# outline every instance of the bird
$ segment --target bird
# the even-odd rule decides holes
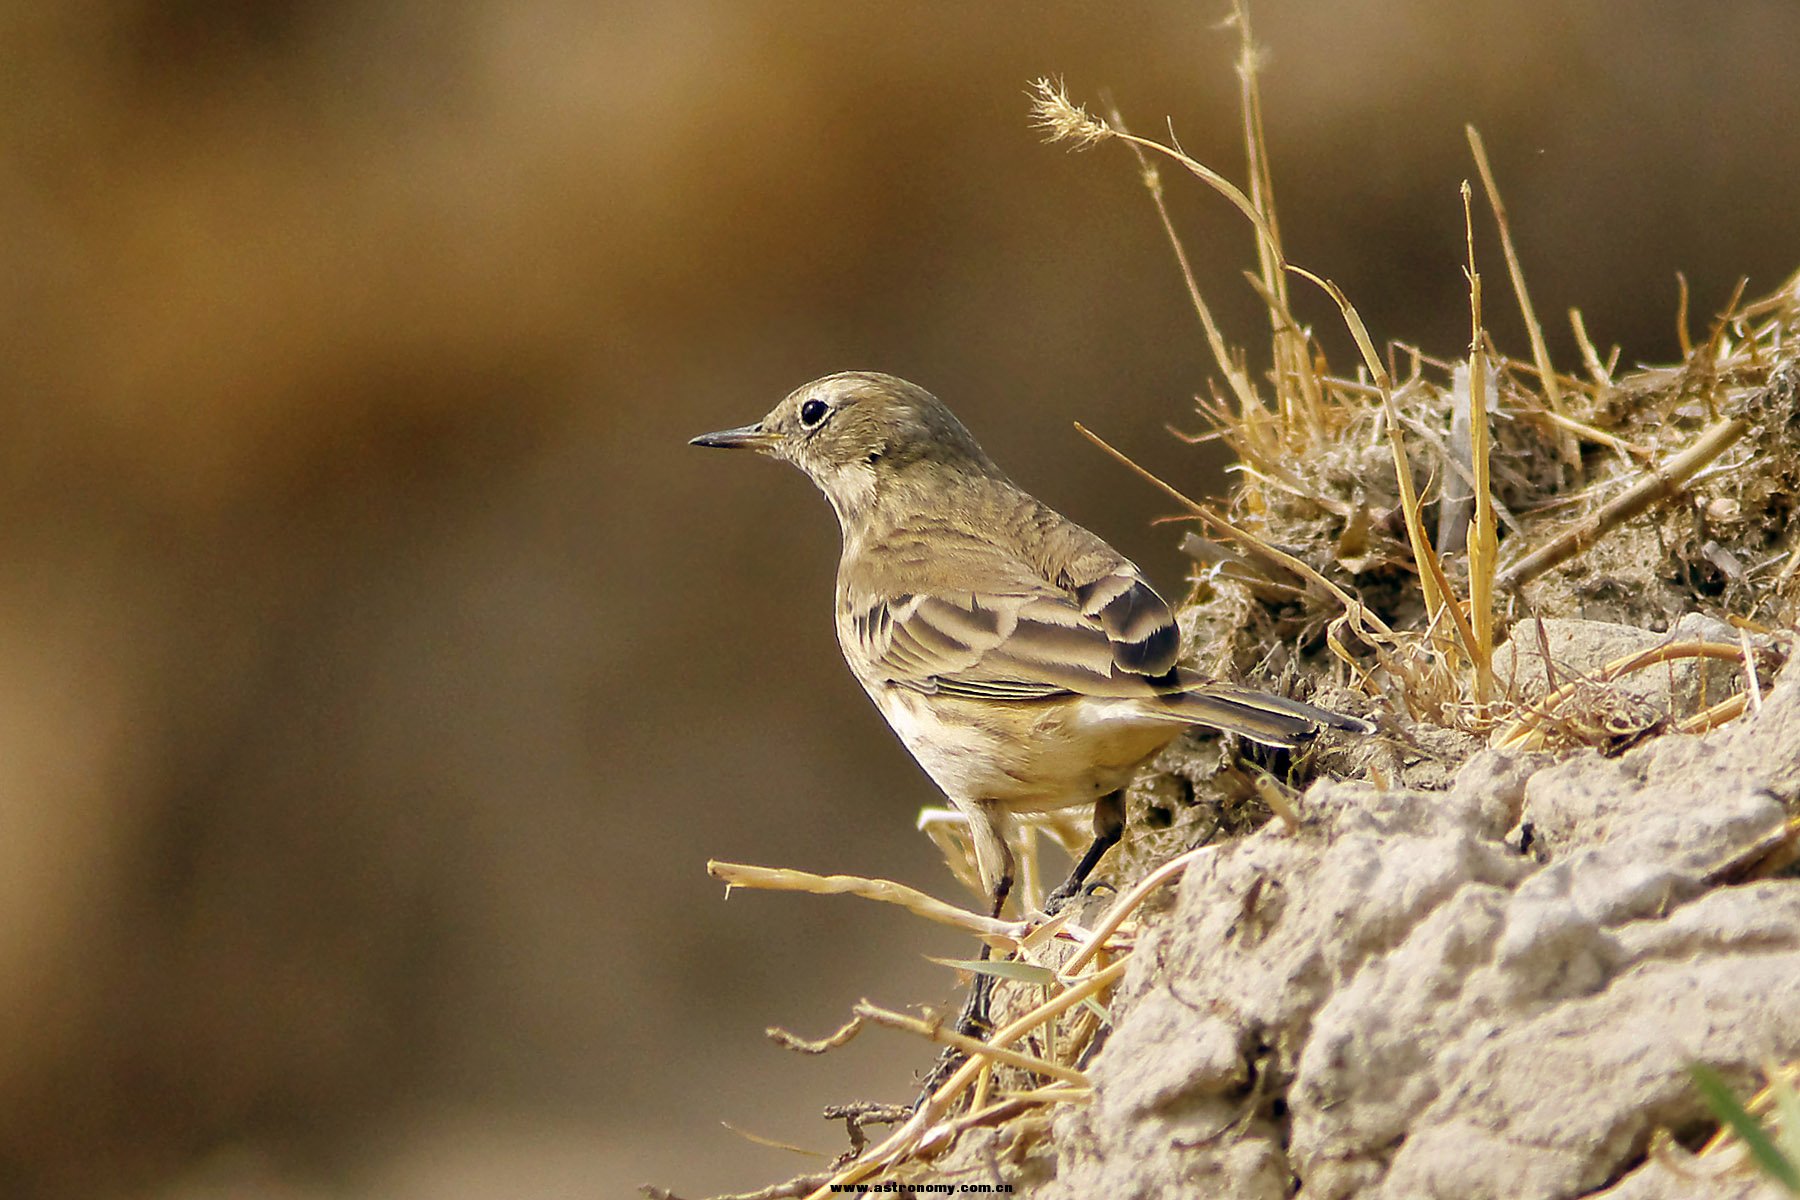
[[[1131,560],[1011,482],[948,407],[922,387],[892,375],[855,370],[825,376],[794,390],[757,423],[691,438],[692,446],[751,450],[795,466],[812,480],[836,513],[842,537],[835,596],[836,637],[852,673],[907,749],[965,819],[990,915],[1000,916],[1015,883],[1014,822],[1018,815],[1094,805],[1094,842],[1050,899],[1049,912],[1075,894],[1124,830],[1124,790],[1144,762],[1191,726],[1211,727],[1269,746],[1295,747],[1327,728],[1367,734],[1374,725],[1302,702],[1212,680],[1180,663],[1180,635],[1172,610]]]

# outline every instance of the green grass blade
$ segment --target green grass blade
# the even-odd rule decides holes
[[[960,960],[939,958],[927,956],[933,962],[956,969],[997,978],[1049,987],[1056,983],[1055,973],[1050,968],[1036,964],[1014,960]]]
[[[1772,1090],[1779,1122],[1779,1131],[1776,1139],[1779,1150],[1790,1163],[1800,1163],[1800,1095],[1788,1081],[1778,1075],[1772,1075]]]
[[[1800,1195],[1800,1171],[1778,1148],[1759,1122],[1740,1103],[1716,1071],[1702,1064],[1693,1064],[1688,1069],[1697,1089],[1717,1118],[1731,1129],[1743,1142],[1762,1171],[1793,1194]]]

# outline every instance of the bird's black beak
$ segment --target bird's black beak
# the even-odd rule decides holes
[[[717,448],[747,448],[766,451],[780,441],[780,435],[766,431],[759,423],[742,427],[704,434],[690,440],[689,445]]]

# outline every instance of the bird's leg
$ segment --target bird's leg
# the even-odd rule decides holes
[[[1075,865],[1066,880],[1054,890],[1045,902],[1045,911],[1052,916],[1083,890],[1089,876],[1107,852],[1121,840],[1125,821],[1123,789],[1104,796],[1096,802],[1094,816],[1094,841]]]
[[[1122,788],[1098,799],[1093,817],[1094,840],[1063,883],[1046,899],[1045,910],[1052,915],[1083,890],[1088,878],[1105,854],[1121,840],[1125,822],[1124,792]],[[978,864],[986,868],[991,859],[983,858],[984,841],[998,864],[992,875],[993,900],[990,915],[998,920],[1013,885],[1013,857],[1004,840],[1004,826],[996,828],[1004,814],[991,814],[985,808],[971,813],[971,828],[975,830]],[[977,971],[955,1031],[971,1038],[980,1036],[992,1029],[990,1007],[995,976]],[[927,1079],[917,1104],[922,1104],[963,1060],[963,1052],[950,1047],[942,1055]],[[984,941],[978,959],[982,962],[990,961],[991,947]],[[989,822],[977,827],[978,814],[991,817]],[[1001,834],[995,846],[995,833]]]
[[[977,865],[991,892],[990,917],[997,919],[1001,916],[1014,883],[1014,858],[1006,842],[1005,814],[987,805],[965,807],[976,851]],[[973,975],[968,996],[954,1027],[955,1032],[966,1037],[979,1038],[992,1029],[990,1008],[995,977],[978,969]],[[965,1059],[963,1051],[949,1046],[941,1055],[927,1076],[915,1106],[922,1104]],[[991,945],[983,941],[976,961],[984,964],[992,959]]]
[[[1015,863],[1009,840],[1012,824],[1010,813],[994,802],[979,802],[962,807],[967,816],[979,874],[988,889],[991,901],[990,917],[999,919],[1014,885]],[[994,976],[978,971],[971,986],[969,997],[956,1026],[956,1031],[973,1037],[985,1031],[990,1025],[988,1011]],[[977,960],[985,963],[991,959],[991,947],[983,941]]]
[[[971,983],[970,991],[954,1028],[957,1033],[965,1037],[980,1038],[992,1029],[990,1006],[995,976],[976,970]],[[924,1104],[937,1089],[965,1060],[966,1056],[961,1049],[951,1046],[944,1050],[926,1077],[920,1094],[914,1102],[915,1109]],[[1013,883],[1010,867],[996,879],[990,915],[996,919],[1000,916]],[[991,947],[983,941],[977,962],[985,963],[991,959]]]
[[[967,1036],[978,1036],[991,1028],[990,1002],[995,976],[978,971],[974,975],[969,995],[955,1030]],[[1012,873],[1009,868],[995,880],[994,896],[989,916],[999,919],[1013,885]],[[993,948],[984,940],[976,961],[985,963],[991,959]]]

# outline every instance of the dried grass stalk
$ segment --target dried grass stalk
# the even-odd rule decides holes
[[[1026,924],[995,919],[947,904],[913,888],[892,881],[844,875],[822,876],[802,871],[713,861],[707,863],[708,874],[732,887],[766,890],[796,891],[826,895],[851,895],[900,906],[930,921],[968,932],[999,948],[1015,947],[1028,930]]]
[[[1576,680],[1558,687],[1525,711],[1494,739],[1495,747],[1534,749],[1544,745],[1546,727],[1554,720],[1558,709],[1581,689],[1594,683],[1609,683],[1631,673],[1664,663],[1689,658],[1739,660],[1743,652],[1739,646],[1720,642],[1691,642],[1660,645],[1616,659],[1604,665],[1593,680]]]
[[[926,1021],[861,1001],[853,1009],[857,1017],[881,1026],[915,1034],[935,1043],[953,1047],[972,1057],[978,1057],[1026,1071],[1086,1087],[1089,1079],[1082,1072],[1042,1058],[1004,1047],[990,1044],[948,1028],[940,1021]]]
[[[1705,429],[1687,449],[1654,467],[1628,489],[1549,542],[1501,571],[1495,582],[1498,589],[1513,590],[1586,549],[1611,529],[1678,493],[1691,478],[1738,439],[1750,427],[1744,418],[1723,419]]]
[[[1468,416],[1474,509],[1473,526],[1468,543],[1469,592],[1472,633],[1471,655],[1475,670],[1477,704],[1487,705],[1493,691],[1492,655],[1494,640],[1494,583],[1497,554],[1497,535],[1490,468],[1490,430],[1486,404],[1488,368],[1482,319],[1481,276],[1476,270],[1469,188],[1465,182],[1462,190],[1469,255],[1468,272],[1472,327],[1469,357],[1469,387]],[[1523,302],[1523,278],[1515,280]],[[1475,146],[1480,146],[1479,137],[1468,127]],[[1498,214],[1498,195],[1490,193]]]
[[[1541,325],[1530,300],[1521,265],[1513,241],[1505,207],[1499,193],[1481,136],[1472,124],[1464,127],[1491,208],[1495,216],[1512,284],[1529,336],[1533,357],[1548,405],[1557,415],[1568,416],[1556,375],[1551,364]],[[1564,437],[1560,443],[1561,453],[1579,478],[1580,472],[1579,448],[1572,437]]]

